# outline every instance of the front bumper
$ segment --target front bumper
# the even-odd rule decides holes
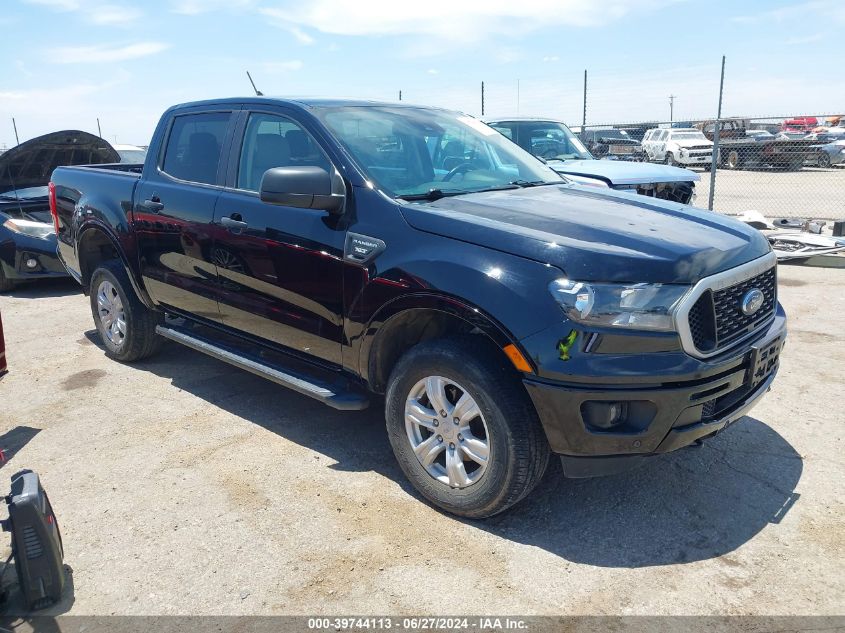
[[[644,374],[637,380],[641,383],[603,381],[594,375],[588,382],[566,384],[556,381],[525,379],[524,383],[537,411],[552,450],[562,457],[565,475],[572,477],[584,477],[614,473],[634,466],[645,457],[677,450],[716,433],[748,413],[769,388],[777,372],[780,351],[786,339],[786,320],[781,309],[768,329],[747,346],[717,362],[709,362],[701,378],[670,382],[667,376],[651,377]],[[625,413],[624,421],[612,427],[595,427],[594,406],[605,407],[613,403],[621,404]],[[648,360],[642,363],[645,373]]]
[[[19,234],[0,226],[0,266],[5,277],[10,280],[19,281],[42,278],[63,277],[67,276],[67,272],[57,256],[57,242],[55,236],[45,239]],[[33,258],[36,263],[35,267],[27,267],[26,262]]]

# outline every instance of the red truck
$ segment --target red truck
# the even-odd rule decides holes
[[[818,126],[818,120],[816,117],[804,116],[803,116],[785,120],[782,124],[782,131],[789,132],[804,132],[808,133]]]

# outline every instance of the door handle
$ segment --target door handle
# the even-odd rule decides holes
[[[143,206],[149,211],[153,213],[158,213],[163,210],[165,205],[156,198],[152,199],[148,199],[143,202]]]
[[[225,216],[220,218],[220,224],[225,227],[231,230],[242,230],[248,228],[248,223],[242,220],[240,214],[233,214],[232,216],[228,217]]]

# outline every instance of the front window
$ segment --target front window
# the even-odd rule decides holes
[[[389,194],[398,197],[422,195],[436,190],[446,194],[468,193],[499,188],[518,183],[562,182],[562,177],[525,152],[494,129],[471,117],[446,111],[384,106],[350,106],[318,110],[317,114],[354,158],[368,178]]]

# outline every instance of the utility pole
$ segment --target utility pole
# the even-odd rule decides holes
[[[398,97],[400,102],[401,100],[402,102],[402,90],[399,90]]]
[[[521,80],[517,79],[517,113],[519,113],[520,109],[520,81]]]
[[[101,138],[102,138],[102,134],[101,129],[99,118],[97,117],[96,121],[97,121],[98,132],[98,136]]]
[[[672,94],[669,95],[670,113],[670,123],[674,122],[673,114],[674,98],[675,100],[676,96]]]
[[[19,140],[18,133],[15,120],[12,116],[12,120],[16,141],[16,145],[20,145]]]
[[[580,135],[583,141],[585,133],[586,122],[587,104],[587,71],[586,68],[584,72],[583,93],[583,111],[581,133]]]
[[[485,88],[484,81],[482,81],[481,84],[481,115],[484,116],[485,114]]]
[[[713,210],[717,163],[719,159],[719,146],[721,123],[721,116],[723,96],[725,65],[725,57],[723,54],[722,59],[719,98],[717,112],[717,118],[714,129],[713,152],[711,162],[711,178],[708,205],[709,210]]]

